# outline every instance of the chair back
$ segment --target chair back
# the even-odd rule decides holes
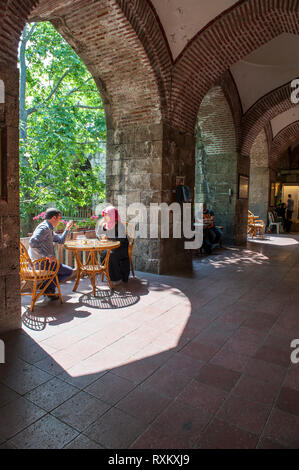
[[[34,267],[27,250],[23,243],[20,240],[20,272],[21,278],[25,275],[26,277],[26,274],[32,274],[34,271]]]
[[[134,225],[128,222],[125,222],[126,228],[126,233],[128,238],[129,244],[129,246],[133,246],[135,241],[135,229]]]
[[[24,244],[20,240],[20,270],[21,278],[28,278],[28,274],[34,277],[48,279],[56,275],[59,269],[60,265],[59,261],[57,259],[50,263],[46,258],[42,258],[34,261],[33,263]]]
[[[257,220],[256,220],[253,225],[255,226],[262,227],[264,230],[265,226],[265,222],[261,219]]]
[[[275,222],[275,220],[272,212],[270,211],[268,212],[269,220],[270,224],[276,223]]]
[[[249,209],[248,211],[248,216],[250,217],[254,217],[254,215]]]

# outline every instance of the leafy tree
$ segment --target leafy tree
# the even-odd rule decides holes
[[[103,105],[94,80],[81,60],[72,49],[48,22],[26,25],[22,35],[19,51],[20,77],[20,191],[21,213],[24,229],[29,229],[33,216],[37,214],[48,204],[54,204],[61,210],[76,213],[77,208],[90,206],[94,195],[104,199],[105,184],[98,179],[99,168],[92,168],[87,157],[103,150],[103,144],[106,139],[106,126]]]

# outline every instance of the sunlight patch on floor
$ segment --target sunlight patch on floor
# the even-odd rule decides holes
[[[295,245],[299,244],[299,241],[294,238],[290,237],[282,237],[271,235],[267,236],[263,239],[249,239],[247,240],[251,243],[255,243],[268,245],[279,246],[288,246]]]

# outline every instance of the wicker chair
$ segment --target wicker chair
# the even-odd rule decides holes
[[[49,285],[53,282],[57,286],[60,302],[63,303],[61,293],[60,287],[57,275],[59,268],[59,261],[56,260],[50,264],[47,258],[38,259],[33,263],[30,258],[26,248],[22,242],[20,242],[20,268],[21,290],[21,295],[31,295],[32,299],[30,309],[33,313],[35,303],[45,292]],[[55,294],[45,294],[50,296]]]
[[[265,224],[263,220],[257,220],[252,223],[248,224],[248,227],[252,236],[252,238],[257,236],[260,235],[263,240],[263,236],[265,229]]]

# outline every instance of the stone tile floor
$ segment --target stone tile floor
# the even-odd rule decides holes
[[[299,442],[299,366],[290,363],[291,341],[299,336],[299,235],[273,235],[264,242],[249,242],[246,248],[233,247],[216,251],[209,257],[195,258],[192,276],[162,276],[140,273],[126,285],[120,286],[112,297],[103,289],[96,299],[89,295],[90,287],[87,280],[82,280],[77,293],[72,292],[72,282],[62,285],[64,304],[43,300],[38,303],[34,314],[28,314],[26,307],[30,297],[23,297],[23,330],[5,335],[6,363],[0,366],[0,448],[106,448],[110,449],[259,448],[298,448]]]

